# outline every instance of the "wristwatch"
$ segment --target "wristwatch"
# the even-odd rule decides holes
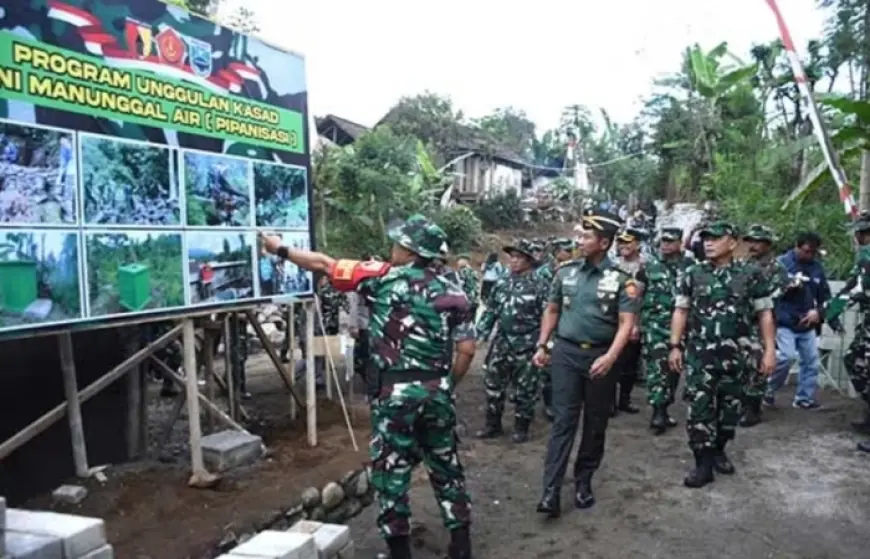
[[[553,350],[554,343],[551,339],[545,343],[536,345],[538,350],[543,350],[547,353],[549,353]]]
[[[681,349],[681,344],[677,343],[669,342],[668,344],[668,348],[671,350],[676,349]]]

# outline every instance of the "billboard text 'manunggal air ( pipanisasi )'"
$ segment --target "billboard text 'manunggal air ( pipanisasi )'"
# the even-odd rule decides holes
[[[298,153],[304,153],[303,115],[296,112],[209,90],[203,87],[147,72],[111,67],[98,58],[80,54],[40,42],[25,40],[3,30],[0,34],[0,96],[22,100],[47,107],[186,132]]]

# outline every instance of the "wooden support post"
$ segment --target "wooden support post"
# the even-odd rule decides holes
[[[319,357],[324,361],[324,370],[323,370],[325,386],[326,398],[331,401],[333,400],[333,383],[328,372],[328,361],[327,357],[328,353],[328,342],[327,344],[328,335],[325,328],[324,317],[320,298],[315,293],[313,300],[314,309],[316,309],[317,319],[320,325],[320,329],[322,337],[324,350],[324,355]],[[340,390],[337,386],[336,388]]]
[[[314,325],[315,315],[315,306],[310,302],[306,302],[306,330],[305,335],[307,351],[306,354],[306,410],[308,442],[312,446],[317,446],[317,417],[316,384],[315,358],[313,354]]]
[[[70,332],[64,332],[58,336],[59,348],[64,387],[67,405],[67,414],[69,423],[74,463],[77,476],[84,478],[89,477],[89,470],[81,410],[81,404],[78,391],[75,365],[72,338]]]
[[[238,406],[236,390],[232,372],[233,366],[231,340],[231,329],[232,327],[231,314],[226,314],[224,321],[224,374],[227,385],[228,405],[231,418],[237,421],[240,415]]]
[[[290,409],[291,419],[296,420],[298,415],[297,398],[294,396],[296,382],[296,362],[295,358],[296,346],[295,317],[295,303],[291,302],[287,307],[286,316],[286,323],[285,334],[288,338],[286,342],[288,349],[288,367],[291,385],[294,389],[291,393]]]
[[[206,384],[206,398],[210,401],[214,401],[215,397],[214,353],[214,335],[211,329],[207,327],[203,330],[202,354],[204,362],[204,368]],[[208,414],[206,428],[209,433],[213,432],[215,424],[213,415]]]
[[[290,381],[287,377],[285,369],[270,340],[259,323],[255,311],[249,310],[245,312],[248,320],[255,331],[263,347],[277,371],[285,386],[300,406],[303,406]]]
[[[115,382],[132,367],[137,365],[146,359],[150,355],[159,350],[176,338],[181,330],[180,325],[170,330],[126,360],[89,385],[78,393],[80,405],[82,404],[107,387]],[[63,417],[67,410],[69,404],[65,401],[44,414],[20,431],[0,444],[0,461],[44,431]]]
[[[142,450],[141,430],[141,423],[144,418],[140,415],[142,410],[141,401],[142,397],[141,384],[142,365],[131,368],[125,379],[126,383],[127,409],[126,434],[128,460],[133,460],[139,458]],[[139,350],[140,342],[139,338],[135,333],[138,329],[132,327],[126,346],[126,356],[134,355]]]
[[[186,396],[189,430],[189,443],[191,455],[191,462],[192,474],[188,484],[193,487],[209,487],[213,485],[217,478],[205,470],[202,448],[202,436],[200,420],[199,396],[196,360],[195,332],[193,319],[185,318],[182,324],[183,348],[183,359],[185,374]]]

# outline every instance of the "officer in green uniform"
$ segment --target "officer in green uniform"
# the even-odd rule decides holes
[[[560,515],[560,490],[580,420],[581,410],[583,414],[583,432],[574,469],[576,487],[575,504],[578,508],[589,508],[595,503],[590,480],[604,457],[605,431],[609,420],[617,376],[612,368],[629,339],[639,304],[639,291],[633,279],[618,268],[606,255],[622,222],[617,216],[608,212],[589,213],[583,219],[580,243],[585,259],[565,263],[558,269],[550,291],[548,304],[543,316],[537,350],[533,359],[534,364],[542,368],[549,362],[553,388],[553,409],[555,417],[549,439],[543,477],[543,496],[536,510],[552,518]]]

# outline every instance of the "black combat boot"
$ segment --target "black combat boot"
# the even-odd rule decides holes
[[[710,448],[706,448],[700,451],[694,451],[695,462],[695,466],[684,479],[684,486],[691,488],[700,488],[714,481],[714,461],[713,456],[714,450]]]
[[[746,409],[739,423],[740,426],[747,428],[754,426],[760,423],[762,418],[761,415],[761,400],[753,399],[746,401]]]
[[[410,538],[407,536],[400,536],[388,538],[387,541],[390,555],[390,559],[412,559],[411,551]]]
[[[561,513],[560,492],[559,487],[553,486],[549,486],[544,491],[544,493],[536,509],[538,513],[545,514],[550,518],[558,518]]]
[[[860,452],[870,453],[870,441],[864,441],[858,443],[857,448]]]
[[[668,406],[667,404],[664,408],[664,412],[666,427],[671,428],[676,427],[678,424],[676,420],[671,416],[669,415]]]
[[[519,444],[526,443],[529,439],[530,420],[518,418],[515,421],[515,428],[512,437],[513,442]]]
[[[860,433],[866,434],[870,434],[870,409],[869,407],[863,420],[859,421],[852,422],[851,425],[853,429]]]
[[[735,467],[726,454],[725,449],[727,442],[726,440],[718,440],[714,452],[714,468],[716,472],[726,475],[731,475],[735,473]]]
[[[470,534],[468,527],[462,527],[451,531],[450,538],[451,538],[448,549],[448,559],[472,559],[472,550]]]
[[[666,409],[663,405],[658,405],[653,407],[653,413],[650,422],[650,428],[655,435],[660,435],[664,433],[668,427]]]
[[[595,503],[595,498],[591,486],[591,482],[594,472],[592,471],[584,471],[580,473],[576,482],[575,505],[578,509],[586,509],[592,507]]]
[[[485,427],[477,432],[475,437],[482,439],[492,439],[501,436],[503,433],[501,418],[487,414],[486,423]]]

